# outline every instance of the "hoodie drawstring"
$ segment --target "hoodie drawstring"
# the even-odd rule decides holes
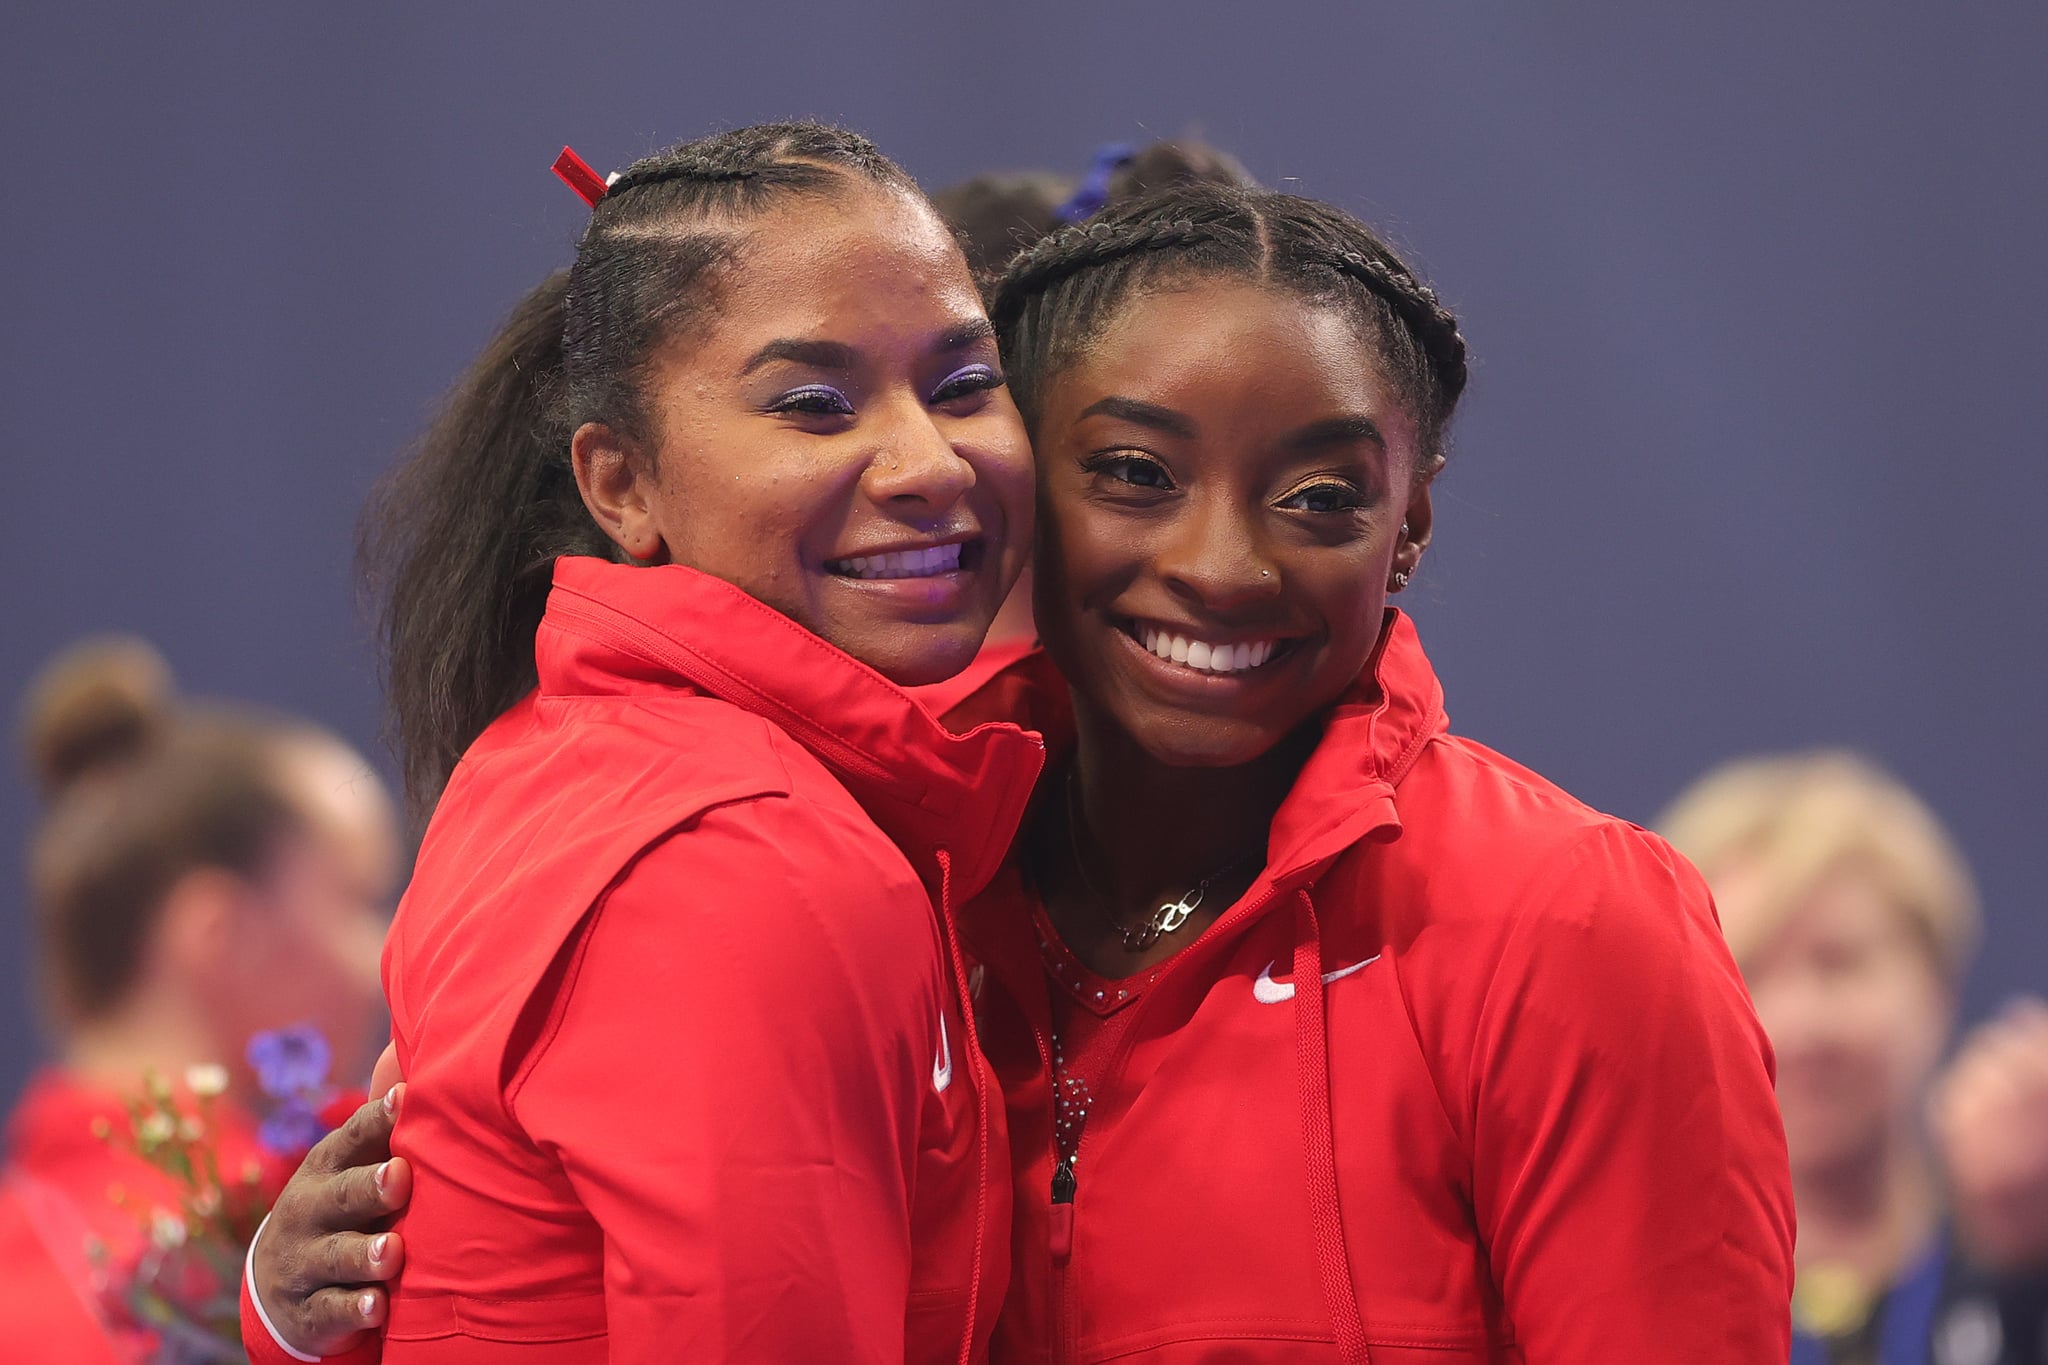
[[[1333,1321],[1338,1349],[1347,1365],[1369,1365],[1370,1356],[1344,1238],[1335,1164],[1324,991],[1319,922],[1307,889],[1297,890],[1295,949],[1293,967],[1298,1090],[1300,1099],[1315,1250],[1326,1306]]]
[[[939,872],[938,915],[955,988],[959,996],[965,1036],[957,1064],[963,1069],[973,1086],[977,1119],[978,1177],[976,1191],[976,1221],[965,1329],[958,1359],[960,1365],[969,1365],[974,1360],[989,1211],[989,1103],[987,1078],[978,1068],[982,1055],[964,955],[954,921],[951,899],[951,857],[945,848],[934,850]]]

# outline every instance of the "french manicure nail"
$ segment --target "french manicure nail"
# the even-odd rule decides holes
[[[378,1165],[373,1176],[375,1185],[380,1194],[386,1191],[390,1162],[386,1161]]]
[[[380,1234],[372,1239],[369,1248],[370,1259],[374,1263],[380,1263],[385,1259],[389,1240],[389,1234]]]
[[[358,1298],[358,1312],[365,1319],[370,1318],[374,1313],[376,1305],[376,1298],[373,1293],[365,1292]]]

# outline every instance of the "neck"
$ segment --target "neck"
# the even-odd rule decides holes
[[[233,1052],[223,1053],[220,1040],[191,1012],[148,999],[126,1003],[113,1014],[73,1027],[61,1050],[65,1069],[89,1085],[126,1094],[138,1092],[146,1074],[152,1072],[177,1085],[189,1067],[207,1063],[224,1063],[234,1075],[240,1058]]]
[[[1833,1264],[1854,1270],[1871,1284],[1890,1284],[1934,1234],[1938,1217],[1938,1199],[1932,1167],[1920,1138],[1906,1130],[1886,1135],[1855,1153],[1824,1165],[1800,1167],[1794,1171],[1795,1204],[1799,1211],[1799,1265]]]
[[[1229,866],[1247,881],[1263,862],[1270,825],[1320,736],[1318,727],[1308,727],[1249,764],[1223,768],[1173,767],[1154,759],[1113,722],[1079,709],[1075,783],[1079,804],[1077,824],[1083,832],[1102,888],[1126,901],[1141,901],[1159,894],[1176,894]]]

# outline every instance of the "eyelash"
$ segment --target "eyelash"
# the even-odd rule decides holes
[[[1171,476],[1160,462],[1148,456],[1126,452],[1108,452],[1084,461],[1083,468],[1087,474],[1107,476],[1114,481],[1145,492],[1160,492],[1171,491],[1173,487]],[[1158,474],[1163,482],[1152,484],[1139,483],[1125,476],[1137,468],[1149,468]]]
[[[1005,376],[987,365],[971,365],[947,377],[934,392],[930,401],[935,405],[954,401],[1001,387],[1007,382]]]
[[[770,406],[769,411],[775,413],[796,413],[820,416],[852,416],[855,410],[850,400],[841,391],[826,385],[807,385],[783,395]],[[976,365],[965,368],[947,377],[928,400],[934,405],[952,402],[1001,387],[1007,382],[1004,376],[987,366]]]
[[[792,391],[777,399],[768,410],[775,413],[795,413],[818,416],[851,416],[854,410],[850,401],[838,390],[825,385],[808,385]],[[836,406],[814,406],[820,403],[831,404]]]
[[[1335,482],[1324,482],[1307,486],[1296,491],[1283,500],[1281,506],[1286,507],[1300,500],[1317,495],[1333,495],[1342,500],[1339,506],[1320,509],[1303,507],[1298,510],[1324,515],[1355,511],[1364,507],[1365,499],[1357,489],[1347,484]]]

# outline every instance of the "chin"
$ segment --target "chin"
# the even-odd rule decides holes
[[[1199,715],[1160,716],[1155,713],[1136,723],[1119,716],[1118,723],[1149,757],[1166,766],[1184,768],[1232,768],[1252,763],[1268,754],[1286,738],[1286,732],[1252,724]]]
[[[947,681],[965,669],[978,654],[990,622],[978,618],[974,622],[935,627],[906,627],[863,647],[850,645],[840,646],[900,687],[915,687]]]

